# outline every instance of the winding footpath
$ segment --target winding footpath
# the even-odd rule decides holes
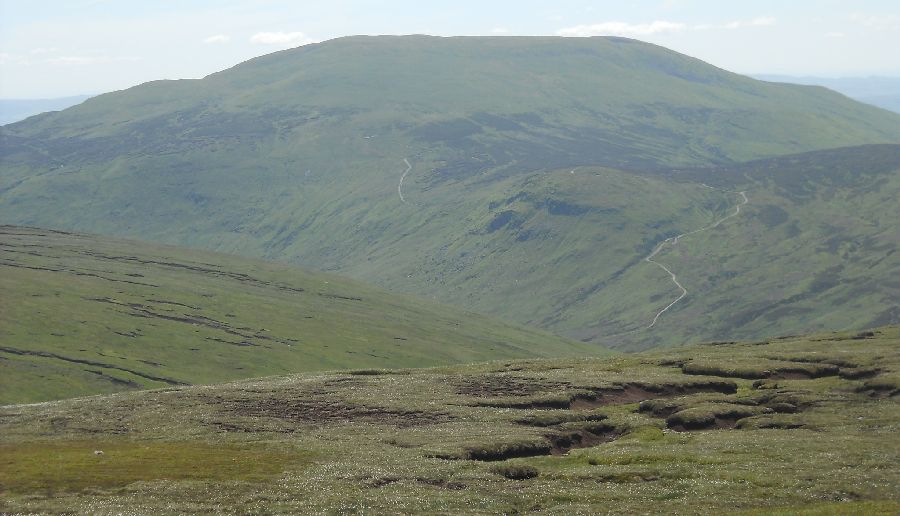
[[[688,295],[688,291],[678,280],[676,274],[664,265],[654,260],[654,257],[659,253],[668,245],[674,246],[677,245],[680,239],[692,235],[715,228],[727,220],[736,216],[741,212],[741,208],[749,202],[748,198],[745,191],[736,192],[730,191],[720,190],[727,193],[738,193],[741,197],[741,201],[735,207],[734,212],[718,220],[707,226],[666,239],[659,243],[650,254],[643,258],[645,262],[656,265],[670,275],[671,281],[681,290],[681,294],[674,300],[662,309],[656,313],[651,322],[646,326],[625,332],[603,337],[604,338],[612,338],[630,334],[649,329],[655,326],[661,316]],[[701,186],[712,189],[718,189],[702,183]]]
[[[412,166],[409,162],[407,158],[403,158],[404,163],[407,165],[407,169],[402,174],[397,188],[398,192],[401,202],[405,204],[409,204],[405,199],[402,192],[402,185],[405,178],[408,173],[412,170]]]

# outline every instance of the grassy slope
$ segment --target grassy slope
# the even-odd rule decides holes
[[[895,254],[900,241],[900,230],[893,221],[900,219],[900,209],[895,201],[900,195],[900,146],[867,146],[763,160],[729,168],[672,173],[668,177],[689,184],[708,183],[729,191],[745,190],[750,200],[739,215],[712,230],[682,239],[677,248],[668,247],[656,259],[672,269],[690,294],[668,312],[653,329],[611,339],[594,339],[619,348],[637,349],[689,339],[758,338],[782,334],[870,327],[900,322],[900,258]],[[644,263],[632,268],[601,292],[593,305],[601,315],[598,319],[571,311],[567,326],[578,329],[568,335],[584,338],[607,335],[645,325],[654,312],[676,297],[680,292],[659,268]],[[721,192],[733,203],[719,213],[729,213],[740,196]]]
[[[744,166],[683,172],[631,173],[600,167],[584,166],[522,175],[491,182],[475,178],[444,185],[405,181],[406,199],[415,205],[400,207],[405,215],[402,240],[366,236],[383,230],[372,222],[355,224],[336,209],[329,233],[365,249],[365,261],[335,260],[336,269],[401,290],[421,292],[441,300],[546,328],[556,333],[632,350],[696,339],[755,338],[802,331],[860,328],[900,322],[896,300],[900,294],[894,278],[900,270],[900,259],[892,251],[900,238],[892,221],[900,217],[894,200],[900,193],[900,145],[846,148],[757,162]],[[747,190],[750,201],[739,215],[716,229],[683,239],[677,249],[666,249],[658,258],[673,269],[690,292],[688,297],[664,315],[654,329],[611,340],[605,337],[644,326],[680,293],[662,270],[641,260],[664,238],[705,226],[733,211],[739,195],[703,187],[706,182],[728,191]],[[315,261],[316,248],[333,249],[325,239],[308,244],[304,260]],[[464,201],[458,201],[458,191],[467,191]]]
[[[900,424],[900,327],[886,327],[872,332],[816,335],[753,343],[704,345],[611,358],[510,361],[363,375],[344,372],[302,375],[0,408],[0,511],[48,511],[166,513],[193,511],[305,513],[316,512],[555,512],[573,514],[658,512],[688,514],[806,510],[813,514],[894,513],[900,510],[897,431]],[[536,475],[526,481],[506,478]]]
[[[388,287],[544,328],[555,333],[624,349],[642,349],[655,345],[669,345],[691,339],[754,338],[801,331],[857,328],[900,321],[896,306],[898,257],[889,251],[897,245],[895,200],[900,178],[900,146],[850,148],[759,163],[768,168],[762,177],[715,169],[685,174],[660,173],[636,174],[592,165],[519,175],[495,181],[473,178],[447,183],[429,183],[429,174],[410,174],[404,184],[408,205],[390,206],[358,204],[357,199],[339,200],[322,212],[313,207],[277,215],[255,237],[271,242],[268,256],[297,255],[302,263],[313,263]],[[691,294],[663,317],[654,329],[611,340],[604,337],[647,325],[655,313],[679,294],[664,272],[642,260],[659,240],[704,226],[732,211],[738,196],[700,186],[704,181],[728,190],[746,189],[751,200],[740,215],[715,230],[685,239],[677,249],[664,251],[659,258],[677,273]],[[308,232],[295,228],[299,219],[314,228]],[[841,240],[851,253],[837,252]],[[196,235],[199,242],[210,235]]]
[[[291,372],[344,368],[416,367],[504,358],[545,357],[607,353],[603,349],[508,324],[468,312],[396,295],[340,277],[275,264],[198,251],[68,233],[5,226],[0,228],[0,403],[28,402],[182,383],[205,383]]]
[[[75,108],[3,128],[0,169],[0,221],[118,235],[295,262],[581,338],[594,339],[635,325],[672,296],[664,277],[639,262],[658,240],[702,225],[729,210],[732,197],[660,176],[639,178],[616,169],[652,170],[671,165],[705,165],[854,143],[899,141],[900,117],[852,101],[822,88],[771,84],[732,74],[656,46],[618,38],[346,38],[265,56],[198,81],[161,81],[92,99]],[[703,338],[702,326],[684,325],[677,335],[666,333],[645,342],[677,343],[687,334]],[[400,202],[397,189],[406,156],[414,166],[403,184],[407,205]]]

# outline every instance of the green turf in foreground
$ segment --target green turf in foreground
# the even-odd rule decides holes
[[[544,512],[574,514],[663,512],[684,514],[741,513],[811,514],[894,513],[900,508],[898,464],[900,327],[886,327],[869,332],[833,333],[749,343],[704,345],[606,358],[500,361],[426,369],[349,371],[266,378],[220,385],[177,388],[0,408],[0,447],[5,451],[1,471],[3,511],[168,514],[189,512],[296,513]],[[42,464],[84,473],[83,480],[50,471]],[[228,467],[229,459],[252,464],[245,471]],[[99,463],[92,450],[102,446],[105,452]],[[703,374],[696,374],[693,363],[703,363]]]
[[[82,492],[89,490],[120,488],[139,481],[236,481],[261,482],[280,476],[285,469],[298,469],[309,462],[309,455],[289,447],[269,448],[259,445],[208,444],[197,442],[148,441],[144,442],[102,438],[79,441],[56,441],[34,442],[27,445],[0,445],[0,483],[6,491],[17,493],[43,493],[51,495],[57,492]]]

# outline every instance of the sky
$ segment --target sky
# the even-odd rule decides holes
[[[347,35],[373,34],[488,35],[492,36],[551,35],[573,37],[612,35],[632,37],[661,45],[738,73],[837,77],[900,76],[900,0],[593,0],[477,0],[336,0],[322,1],[246,0],[242,1],[182,0],[0,0],[0,98],[48,98],[113,91],[157,79],[199,78],[263,54]]]

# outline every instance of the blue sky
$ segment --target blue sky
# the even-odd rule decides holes
[[[39,98],[112,91],[155,79],[198,78],[256,56],[298,45],[352,34],[513,35],[552,35],[569,36],[622,35],[656,43],[736,72],[829,76],[900,75],[900,0],[747,0],[660,0],[610,1],[562,0],[475,1],[337,0],[326,1],[88,0],[49,1],[0,0],[0,98]]]

